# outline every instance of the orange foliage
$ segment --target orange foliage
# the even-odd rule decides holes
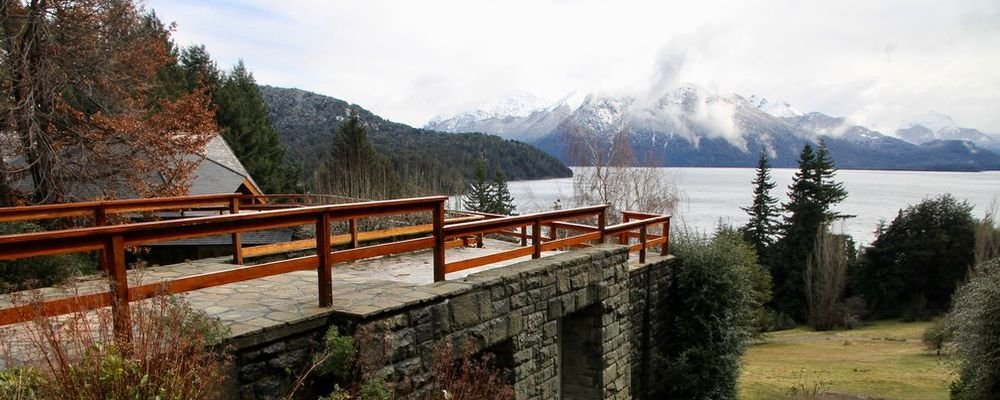
[[[10,55],[0,65],[0,85],[2,89],[0,131],[15,135],[17,148],[9,150],[0,161],[0,206],[14,201],[4,199],[4,190],[12,192],[13,183],[30,178],[33,183],[32,193],[22,193],[37,203],[98,198],[180,195],[186,192],[191,176],[207,143],[217,132],[211,98],[205,89],[167,100],[157,100],[154,94],[157,72],[175,61],[169,51],[169,32],[132,1],[106,0],[49,0],[37,2],[8,1],[0,7],[0,54]]]

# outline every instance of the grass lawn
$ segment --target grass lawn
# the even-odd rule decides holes
[[[859,329],[829,332],[814,332],[805,328],[770,333],[763,344],[752,345],[744,357],[741,384],[741,399],[764,399],[789,398],[791,389],[796,388],[808,394],[825,392],[849,395],[842,398],[918,399],[948,399],[948,384],[955,378],[946,360],[925,349],[921,341],[922,333],[931,324],[927,322],[904,323],[884,320]]]

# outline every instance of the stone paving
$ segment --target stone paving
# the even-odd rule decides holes
[[[376,311],[407,306],[442,293],[453,291],[456,285],[469,285],[457,280],[473,273],[504,266],[530,259],[526,256],[481,267],[448,274],[445,282],[433,283],[432,252],[424,251],[380,257],[348,263],[335,264],[333,268],[333,306],[329,308],[318,307],[318,277],[315,271],[301,271],[197,290],[181,294],[193,307],[219,319],[231,329],[232,336],[236,337],[320,315],[335,312],[358,316],[364,316]],[[164,266],[157,266],[128,271],[130,285],[150,283],[203,273],[237,268],[224,257],[194,261]],[[100,278],[88,277],[60,287],[43,288],[37,291],[44,299],[52,299],[74,294],[94,293],[107,290],[107,282]],[[484,248],[469,247],[448,249],[445,257],[449,262],[482,256],[519,247],[515,244],[486,238]],[[8,307],[11,301],[8,295],[0,298],[0,307]],[[550,255],[558,252],[544,252],[543,256]]]

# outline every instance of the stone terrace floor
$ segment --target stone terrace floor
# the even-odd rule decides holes
[[[249,334],[314,316],[331,312],[362,316],[381,310],[403,307],[451,290],[454,285],[467,285],[459,279],[473,273],[529,260],[528,256],[448,274],[446,282],[433,284],[432,251],[426,250],[333,265],[333,308],[318,307],[318,279],[316,271],[301,271],[191,291],[181,294],[193,307],[221,320],[230,329],[233,337]],[[128,271],[130,285],[154,282],[201,273],[237,268],[224,257]],[[37,292],[47,299],[63,297],[73,293],[90,293],[107,290],[107,282],[95,276],[81,279],[63,287],[42,288]],[[487,239],[484,248],[455,248],[446,250],[446,258],[449,262],[482,256],[519,247],[512,243]],[[11,301],[7,295],[0,299],[0,307],[8,307]],[[557,253],[545,252],[543,256]],[[7,328],[18,329],[16,325]]]

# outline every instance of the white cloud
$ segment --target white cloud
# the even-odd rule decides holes
[[[573,91],[649,88],[652,92],[680,82],[690,82],[725,93],[762,94],[774,99],[784,99],[803,111],[820,111],[868,123],[878,130],[892,131],[903,118],[933,109],[953,116],[959,124],[1000,133],[1000,13],[1000,3],[993,0],[909,0],[816,2],[796,0],[702,1],[623,1],[517,0],[498,2],[450,0],[408,1],[247,1],[153,0],[148,3],[165,20],[179,23],[175,36],[181,44],[202,43],[224,67],[243,57],[261,83],[304,88],[357,103],[393,120],[419,126],[436,114],[453,112],[506,92],[523,90],[551,99]]]

